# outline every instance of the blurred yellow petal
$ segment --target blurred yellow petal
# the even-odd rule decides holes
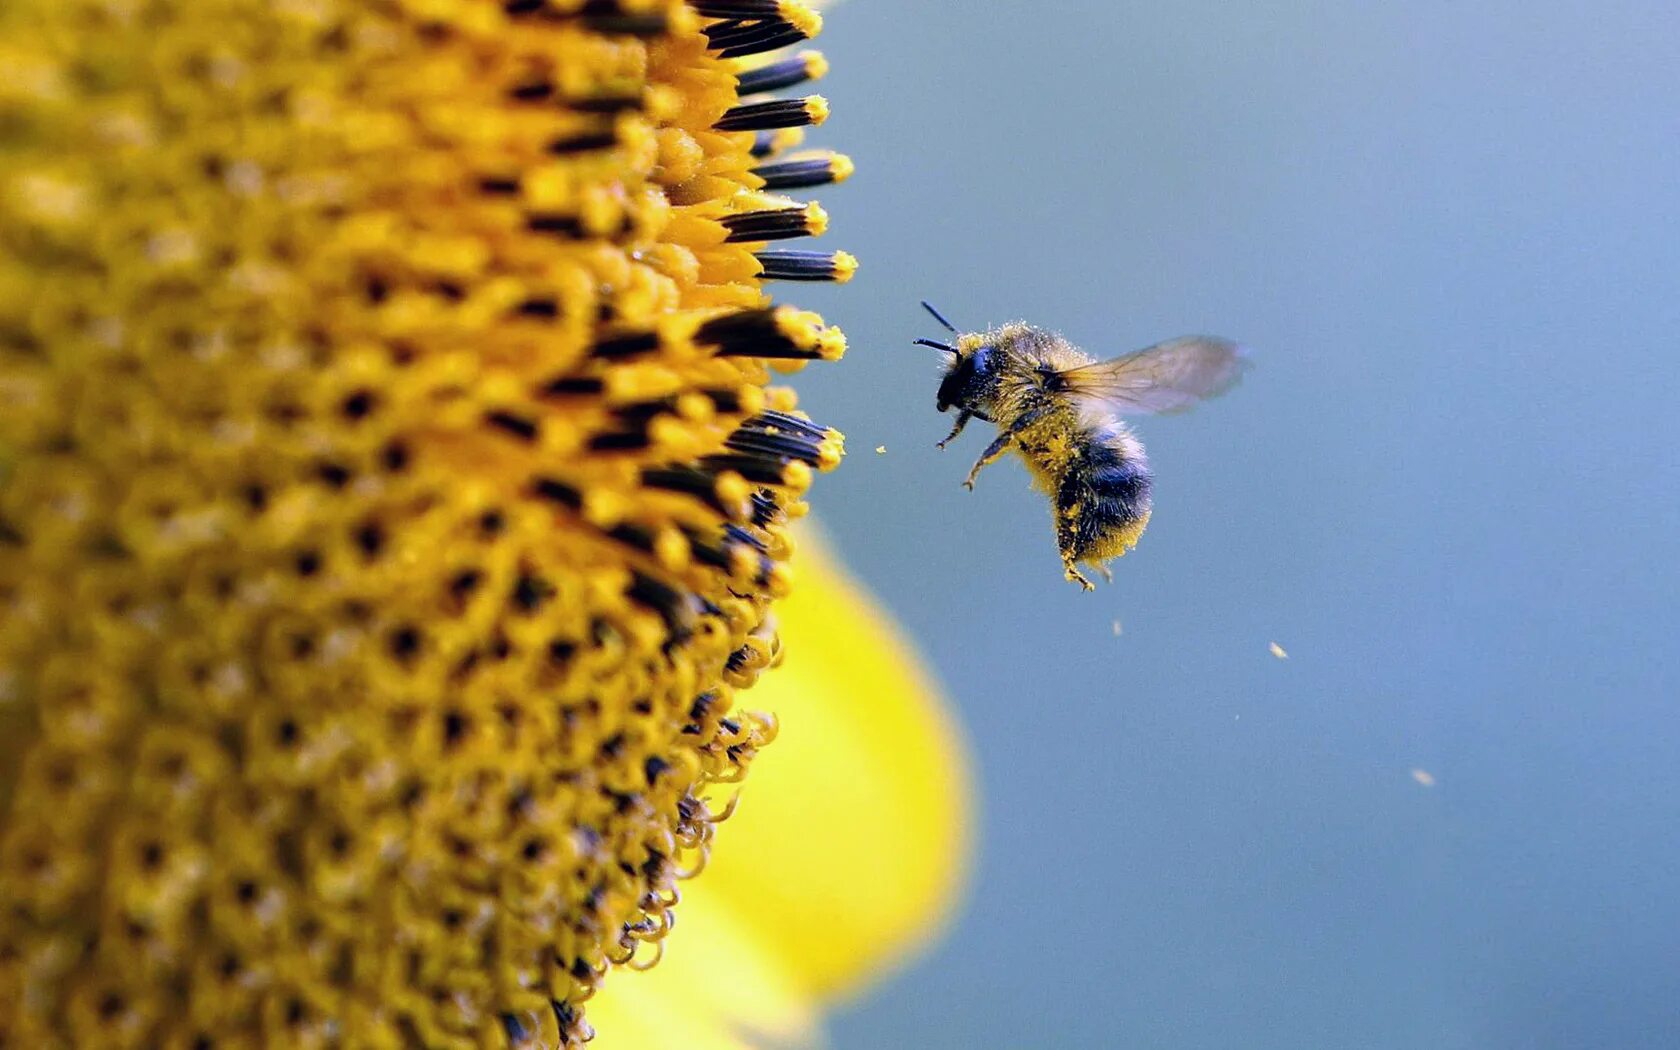
[[[656,967],[642,973],[618,972],[589,1004],[589,1015],[597,1033],[590,1050],[661,1050],[679,1045],[687,1050],[734,1050],[746,1047],[810,1045],[819,1040],[815,1004],[784,966],[781,957],[757,935],[756,929],[707,888],[711,874],[687,887],[679,909],[681,932],[668,938],[666,954]]]
[[[705,877],[686,888],[679,912],[684,929],[659,966],[647,974],[623,975],[590,1004],[600,1032],[595,1050],[671,1046],[661,1019],[672,1011],[691,1019],[708,1007],[716,1024],[742,1041],[692,1032],[695,1047],[806,1044],[815,1038],[809,1005],[857,989],[936,936],[958,901],[970,846],[970,779],[959,735],[937,687],[896,626],[808,535],[803,539],[800,585],[778,608],[787,661],[742,698],[747,706],[772,711],[781,724],[775,747],[761,754],[738,811],[721,829]]]

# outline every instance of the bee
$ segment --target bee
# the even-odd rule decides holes
[[[1183,336],[1111,360],[1097,361],[1058,334],[1016,321],[984,332],[962,333],[926,301],[922,306],[956,338],[955,345],[924,339],[914,341],[950,355],[937,395],[938,411],[958,410],[954,427],[938,447],[943,449],[975,418],[996,424],[998,433],[968,474],[963,486],[971,490],[980,471],[1012,449],[1022,456],[1036,486],[1051,498],[1059,550],[1066,579],[1089,591],[1095,587],[1078,569],[1084,563],[1113,582],[1106,563],[1134,548],[1150,519],[1152,478],[1144,448],[1119,416],[1179,412],[1233,387],[1247,364],[1242,349],[1229,340],[1206,336]]]

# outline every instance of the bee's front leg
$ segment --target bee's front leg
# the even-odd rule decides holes
[[[959,410],[954,427],[946,438],[937,443],[936,447],[942,450],[959,435],[974,414],[968,410]]]
[[[967,489],[972,490],[977,476],[981,469],[995,461],[1006,451],[1013,440],[1013,432],[1005,432],[997,437],[985,450],[980,458],[973,466],[967,478],[963,484]]]

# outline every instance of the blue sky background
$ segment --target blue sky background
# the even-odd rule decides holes
[[[806,408],[847,432],[852,458],[816,490],[816,508],[851,565],[904,621],[948,685],[977,753],[983,805],[972,899],[948,938],[925,960],[837,1015],[835,1047],[1405,1048],[1680,1047],[1680,412],[1680,12],[1670,0],[1578,2],[1001,3],[849,0],[827,18],[834,118],[812,138],[858,158],[855,180],[819,195],[836,220],[829,240],[865,263],[849,288],[791,290],[848,330],[848,361],[798,378]],[[966,327],[1028,318],[1107,356],[1194,330],[1233,336],[1254,347],[1258,367],[1236,392],[1189,415],[1140,423],[1158,475],[1154,523],[1111,587],[1087,596],[1060,578],[1047,507],[1013,459],[988,469],[973,494],[958,485],[991,433],[981,424],[943,454],[932,449],[951,421],[933,412],[938,356],[908,343],[938,332],[915,304],[924,295]]]

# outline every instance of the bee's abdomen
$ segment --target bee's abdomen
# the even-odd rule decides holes
[[[1076,560],[1099,560],[1118,556],[1135,544],[1149,518],[1152,478],[1141,450],[1129,436],[1111,435],[1099,431],[1082,450],[1080,460],[1067,472],[1056,495],[1059,543],[1064,553]]]

